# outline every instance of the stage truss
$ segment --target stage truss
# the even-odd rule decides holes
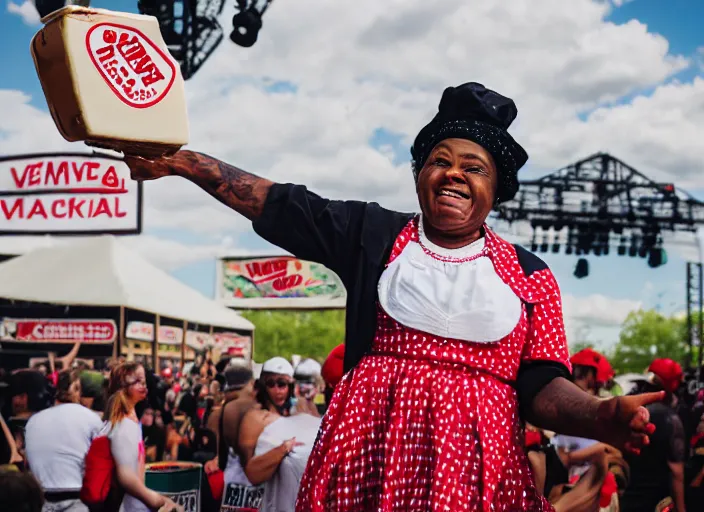
[[[698,228],[704,226],[704,203],[669,183],[656,182],[610,154],[598,153],[536,180],[522,182],[515,199],[497,207],[495,218],[508,223],[527,222],[531,227],[530,249],[535,252],[563,253],[579,256],[574,275],[580,279],[589,276],[589,265],[586,257],[608,255],[613,251],[620,256],[647,258],[648,266],[655,268],[668,262],[663,237],[668,237],[667,243],[677,243],[677,235],[688,234],[692,244],[700,242],[696,236]],[[687,273],[688,341],[691,355],[693,343],[702,346],[702,264],[688,264]],[[698,362],[701,368],[702,353],[700,349]]]
[[[179,63],[184,80],[188,80],[198,71],[222,41],[225,33],[218,20],[225,6],[225,0],[139,0],[138,5],[140,13],[155,16],[158,20],[163,37],[171,54]],[[262,16],[273,0],[236,0],[235,5],[237,12],[233,17],[230,38],[235,44],[244,47],[250,47],[255,43],[262,25]]]

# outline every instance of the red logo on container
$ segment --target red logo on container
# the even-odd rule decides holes
[[[176,69],[170,57],[168,56],[140,31],[131,27],[110,23],[100,23],[90,28],[86,36],[86,46],[92,61],[112,91],[126,104],[135,108],[147,108],[160,102],[168,93],[176,77]]]

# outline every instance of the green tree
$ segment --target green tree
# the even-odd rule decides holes
[[[578,341],[569,345],[569,350],[571,355],[572,355],[585,349],[588,348],[594,349],[594,347],[593,343],[586,341]]]
[[[255,324],[254,355],[255,361],[262,362],[274,356],[280,356],[290,359],[293,354],[298,354],[305,358],[312,358],[322,362],[333,348],[344,341],[345,333],[345,314],[344,310],[310,311],[252,311],[243,311],[241,315]]]
[[[617,373],[643,372],[655,358],[670,358],[680,362],[684,362],[687,354],[686,333],[686,323],[682,319],[673,317],[666,317],[653,310],[640,310],[629,313],[621,329],[619,341],[610,357],[610,362]]]

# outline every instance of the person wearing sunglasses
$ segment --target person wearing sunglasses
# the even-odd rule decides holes
[[[245,474],[253,486],[262,485],[263,492],[257,505],[260,512],[293,512],[300,483],[322,419],[311,414],[292,410],[295,385],[293,366],[282,357],[275,357],[264,363],[258,384],[257,403],[252,405],[243,415],[238,434],[238,451]]]
[[[261,374],[256,386],[257,392],[256,398],[263,409],[275,412],[282,416],[289,416],[293,405],[294,389],[294,382],[293,378],[294,372],[292,365],[285,359],[281,357],[274,357],[265,362],[262,368]]]

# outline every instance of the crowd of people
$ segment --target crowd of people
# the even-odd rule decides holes
[[[146,487],[144,478],[146,463],[164,461],[192,461],[203,465],[199,510],[206,512],[293,511],[301,480],[330,397],[343,373],[344,345],[334,349],[322,366],[310,358],[295,365],[280,356],[256,366],[238,359],[222,358],[216,365],[210,360],[181,369],[168,366],[157,375],[138,363],[111,359],[102,371],[89,370],[76,363],[61,371],[49,372],[40,367],[16,371],[5,377],[2,409],[3,440],[0,455],[0,506],[12,511],[76,512],[90,510],[81,500],[81,488],[85,485],[86,457],[94,440],[104,435],[110,442],[118,491],[109,495],[107,507],[126,512],[180,509],[176,502]],[[649,443],[637,453],[622,452],[607,444],[588,439],[559,435],[526,424],[525,449],[538,490],[559,511],[679,511],[704,509],[704,390],[692,404],[683,399],[683,374],[680,365],[668,359],[656,359],[627,392],[633,394],[665,390],[666,400],[647,406],[654,428]],[[602,397],[623,393],[606,358],[590,348],[572,355],[573,381],[584,391]]]
[[[14,371],[6,376],[0,406],[3,434],[0,439],[1,474],[0,509],[16,511],[75,512],[90,510],[85,501],[86,486],[95,486],[100,471],[91,460],[97,457],[96,439],[107,438],[114,465],[114,483],[101,506],[104,511],[140,512],[151,510],[182,510],[181,505],[145,486],[146,464],[163,461],[197,462],[203,466],[199,510],[203,512],[264,510],[277,511],[293,510],[301,478],[318,431],[332,385],[342,376],[341,350],[337,348],[323,366],[309,358],[295,365],[280,356],[254,366],[241,359],[223,358],[216,364],[210,359],[180,368],[168,366],[157,374],[136,362],[109,360],[102,372],[84,368],[76,362],[56,373],[38,367]]]
[[[110,494],[106,510],[135,511],[180,509],[178,504],[146,487],[144,478],[146,463],[164,461],[192,461],[203,465],[199,510],[206,512],[293,511],[301,480],[330,397],[343,373],[344,345],[334,349],[322,366],[310,358],[295,365],[279,356],[258,365],[246,364],[243,360],[223,358],[216,365],[210,360],[181,369],[168,366],[157,375],[138,363],[111,359],[102,371],[90,370],[68,360],[70,368],[52,373],[40,366],[17,371],[5,376],[2,408],[3,432],[0,454],[0,506],[12,511],[76,512],[90,510],[81,500],[81,488],[85,485],[86,457],[94,440],[104,435],[110,442],[118,491]],[[647,406],[654,428],[649,443],[637,453],[627,453],[595,440],[559,435],[526,424],[525,449],[538,490],[559,511],[678,511],[704,509],[704,390],[692,404],[684,400],[683,374],[680,365],[670,359],[656,359],[627,392],[633,394],[665,390],[666,400]],[[589,348],[571,356],[574,382],[584,391],[602,397],[625,392],[617,384],[607,358]]]
[[[629,383],[632,388],[624,390],[614,381],[614,373],[606,357],[591,349],[584,349],[571,356],[574,382],[585,391],[596,396],[605,397],[624,393],[635,394],[665,391],[665,400],[647,406],[653,426],[648,444],[633,452],[622,452],[607,444],[590,439],[555,434],[527,425],[526,448],[538,487],[558,511],[582,511],[599,509],[610,512],[669,511],[704,510],[704,392],[699,393],[694,403],[688,402],[681,365],[670,359],[655,359],[641,378],[635,378]]]

